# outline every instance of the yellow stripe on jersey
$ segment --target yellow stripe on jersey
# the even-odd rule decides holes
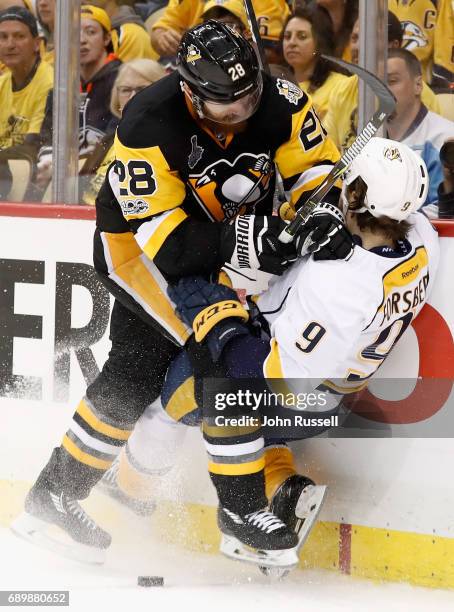
[[[165,407],[165,410],[170,417],[176,421],[179,421],[191,412],[197,409],[197,403],[195,399],[194,381],[194,377],[191,377],[185,380],[175,391]]]
[[[145,223],[141,226],[136,234],[136,239],[142,249],[150,259],[154,258],[167,238],[188,216],[181,208],[177,208],[169,212],[158,216]]]
[[[256,473],[264,469],[265,465],[265,458],[261,456],[261,458],[251,462],[236,464],[228,464],[216,463],[209,461],[208,466],[209,472],[220,475],[235,476],[246,475]]]
[[[264,374],[267,379],[280,379],[284,378],[278,344],[276,339],[272,337],[271,344],[271,349],[269,354],[265,360],[264,365]]]
[[[291,191],[291,202],[295,204],[303,192],[313,189],[321,183],[330,171],[332,165],[336,163],[340,156],[338,151],[332,139],[325,135],[319,120],[313,109],[310,97],[301,111],[292,116],[292,131],[290,139],[277,149],[274,160],[284,181],[293,177],[298,187]],[[326,160],[326,170],[319,175],[316,180],[312,180],[314,176],[310,174],[310,182],[300,178],[303,174],[311,169],[315,170]]]
[[[112,265],[108,272],[110,272],[114,269],[116,269],[125,263],[141,255],[142,253],[140,247],[131,232],[120,233],[118,234],[103,232],[102,236],[108,242],[109,253]]]
[[[114,143],[115,158],[122,164],[123,176],[119,175],[123,179],[119,183],[120,194],[116,194],[126,220],[147,218],[180,206],[186,195],[185,185],[176,172],[171,170],[163,154],[158,146],[134,149],[124,146],[116,135]]]
[[[103,470],[107,470],[111,465],[113,461],[108,461],[99,459],[88,454],[79,449],[73,441],[69,437],[65,435],[62,442],[62,445],[69,454],[78,461],[93,468]]]
[[[91,410],[85,401],[82,399],[76,411],[94,430],[117,440],[127,441],[131,434],[133,429],[129,430],[120,429],[102,422]]]
[[[122,285],[124,289],[130,293],[139,304],[148,306],[151,311],[149,313],[175,337],[183,344],[191,334],[180,319],[176,316],[173,305],[145,264],[141,258],[137,258],[127,263],[115,270],[115,276],[123,281]]]
[[[179,343],[183,345],[191,332],[175,314],[173,306],[166,293],[166,282],[158,270],[142,251],[131,233],[114,234],[103,232],[101,236],[104,248],[104,257],[107,263],[109,276],[114,281],[133,297],[136,302],[142,306],[146,312],[165,328]]]
[[[426,249],[422,246],[417,248],[413,256],[388,272],[383,278],[383,282],[384,296],[383,301],[378,310],[379,311],[383,310],[384,303],[388,295],[392,292],[395,287],[403,287],[413,282],[420,274],[422,269],[428,265],[428,255]]]
[[[360,384],[355,386],[352,383],[352,386],[348,386],[344,387],[337,384],[330,380],[324,380],[322,384],[327,387],[330,388],[338,393],[343,394],[355,393],[360,391],[367,387],[369,380]]]

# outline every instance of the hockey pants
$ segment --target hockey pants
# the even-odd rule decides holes
[[[85,397],[80,402],[60,446],[55,448],[49,461],[40,476],[54,492],[62,491],[73,498],[84,499],[116,458],[131,434],[137,421],[146,409],[160,394],[166,372],[172,360],[180,351],[178,347],[156,332],[134,314],[116,301],[113,308],[110,327],[111,350],[102,370],[94,382],[87,388]]]

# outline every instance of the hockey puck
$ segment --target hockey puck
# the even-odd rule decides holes
[[[146,587],[159,586],[163,586],[164,584],[164,578],[160,576],[138,576],[137,581],[138,586]]]

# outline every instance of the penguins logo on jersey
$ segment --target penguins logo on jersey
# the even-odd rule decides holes
[[[403,39],[404,41],[402,46],[410,51],[420,47],[425,47],[428,43],[427,39],[423,31],[420,26],[410,21],[402,21]]]
[[[400,161],[402,164],[402,159],[400,153],[398,149],[394,147],[387,147],[389,148],[385,148],[383,153],[385,158],[389,159],[391,161]]]
[[[283,96],[292,104],[297,105],[299,101],[303,96],[303,91],[297,86],[295,84],[283,79],[277,79],[276,83],[279,94]]]
[[[188,51],[186,59],[187,62],[194,63],[198,60],[201,59],[201,55],[199,51],[196,46],[192,44],[188,47]]]
[[[255,155],[251,153],[242,153],[232,162],[222,158],[209,166],[201,174],[190,174],[188,180],[195,197],[210,218],[219,221],[232,218],[239,214],[243,214],[248,208],[254,206],[268,195],[270,183],[273,173],[273,168],[269,154],[263,154]]]

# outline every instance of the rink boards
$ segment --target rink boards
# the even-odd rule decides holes
[[[378,422],[375,437],[315,439],[294,444],[300,468],[318,482],[329,484],[329,496],[318,524],[303,552],[303,566],[337,568],[344,572],[381,579],[404,580],[426,585],[454,587],[454,490],[452,486],[453,446],[451,420],[454,371],[452,332],[454,325],[454,276],[451,269],[454,258],[454,223],[439,224],[442,253],[441,268],[431,300],[384,366],[380,376],[409,379],[405,392],[398,401],[380,397],[386,428]],[[0,254],[0,379],[2,391],[0,397],[0,522],[8,523],[19,510],[24,492],[48,457],[52,445],[58,444],[84,387],[102,365],[109,348],[108,327],[110,299],[91,269],[93,210],[88,208],[28,207],[0,204],[1,249]],[[186,440],[179,465],[171,475],[163,498],[183,502],[184,520],[179,523],[178,535],[186,546],[199,550],[216,550],[218,537],[214,517],[215,498],[206,473],[206,460],[198,431],[191,430]],[[171,540],[174,529],[169,514],[173,503],[161,502],[157,517]],[[423,385],[418,377],[435,381],[431,386]]]

